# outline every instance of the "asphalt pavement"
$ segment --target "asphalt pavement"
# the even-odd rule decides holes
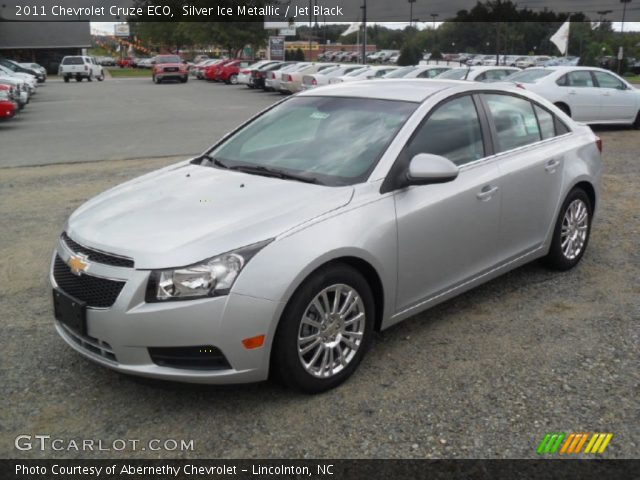
[[[280,94],[258,92],[247,88],[190,79],[187,84],[168,82],[158,85],[152,83],[151,78],[108,78],[103,82],[76,82],[64,83],[60,78],[52,78],[40,85],[32,100],[14,120],[0,124],[0,166],[18,166],[171,156],[188,156],[200,153],[232,128],[281,98]]]

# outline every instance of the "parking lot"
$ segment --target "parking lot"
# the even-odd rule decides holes
[[[71,439],[194,439],[193,452],[169,452],[171,456],[210,458],[442,458],[535,458],[535,449],[546,432],[610,432],[614,435],[607,450],[607,458],[637,457],[640,434],[638,424],[640,321],[640,187],[640,131],[621,128],[597,129],[604,141],[604,173],[602,197],[587,253],[577,269],[564,273],[552,272],[535,262],[377,335],[372,348],[354,377],[340,388],[318,396],[301,395],[271,383],[225,387],[188,385],[127,377],[86,361],[63,343],[54,330],[50,288],[47,277],[51,253],[68,215],[88,198],[126,180],[201,151],[237,124],[282,97],[245,88],[190,80],[188,84],[153,85],[150,79],[109,79],[102,83],[66,83],[52,79],[42,86],[31,106],[15,120],[0,127],[0,272],[3,333],[0,337],[1,396],[4,400],[0,415],[0,457],[33,457],[158,458],[162,451],[16,451],[13,439],[20,434],[42,434]]]

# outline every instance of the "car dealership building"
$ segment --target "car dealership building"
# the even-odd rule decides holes
[[[35,62],[46,68],[49,73],[55,73],[62,58],[67,55],[78,55],[82,53],[82,49],[90,48],[91,44],[90,25],[89,21],[65,22],[0,22],[0,56],[24,62]]]

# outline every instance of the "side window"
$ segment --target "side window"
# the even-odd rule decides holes
[[[486,72],[478,75],[475,79],[475,81],[480,82],[484,82],[487,78],[487,74]]]
[[[589,71],[575,71],[571,72],[567,75],[568,79],[568,85],[572,87],[584,88],[587,87],[594,87],[593,79]]]
[[[556,82],[557,85],[560,86],[568,86],[568,75],[564,74],[566,75],[561,76]]]
[[[543,140],[555,137],[556,136],[555,127],[555,120],[553,114],[542,108],[534,104],[534,108],[537,116],[541,134]]]
[[[457,165],[462,165],[483,158],[485,154],[479,118],[472,98],[467,95],[450,101],[438,107],[418,130],[407,148],[410,158],[420,153],[428,153],[446,157]]]
[[[604,72],[594,71],[594,74],[600,88],[623,89],[624,85],[620,80],[609,74]]]
[[[486,94],[485,99],[489,109],[489,113],[493,120],[496,130],[498,143],[496,151],[498,153],[510,150],[533,143],[540,141],[541,137],[539,126],[531,102],[521,98],[509,95],[495,94]]]

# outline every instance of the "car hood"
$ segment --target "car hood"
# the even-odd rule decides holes
[[[274,237],[316,217],[350,203],[354,187],[329,187],[188,164],[169,167],[132,180],[103,193],[85,203],[70,216],[66,229],[68,235],[78,243],[103,251],[133,258],[138,269],[165,268],[192,264],[212,256]]]

